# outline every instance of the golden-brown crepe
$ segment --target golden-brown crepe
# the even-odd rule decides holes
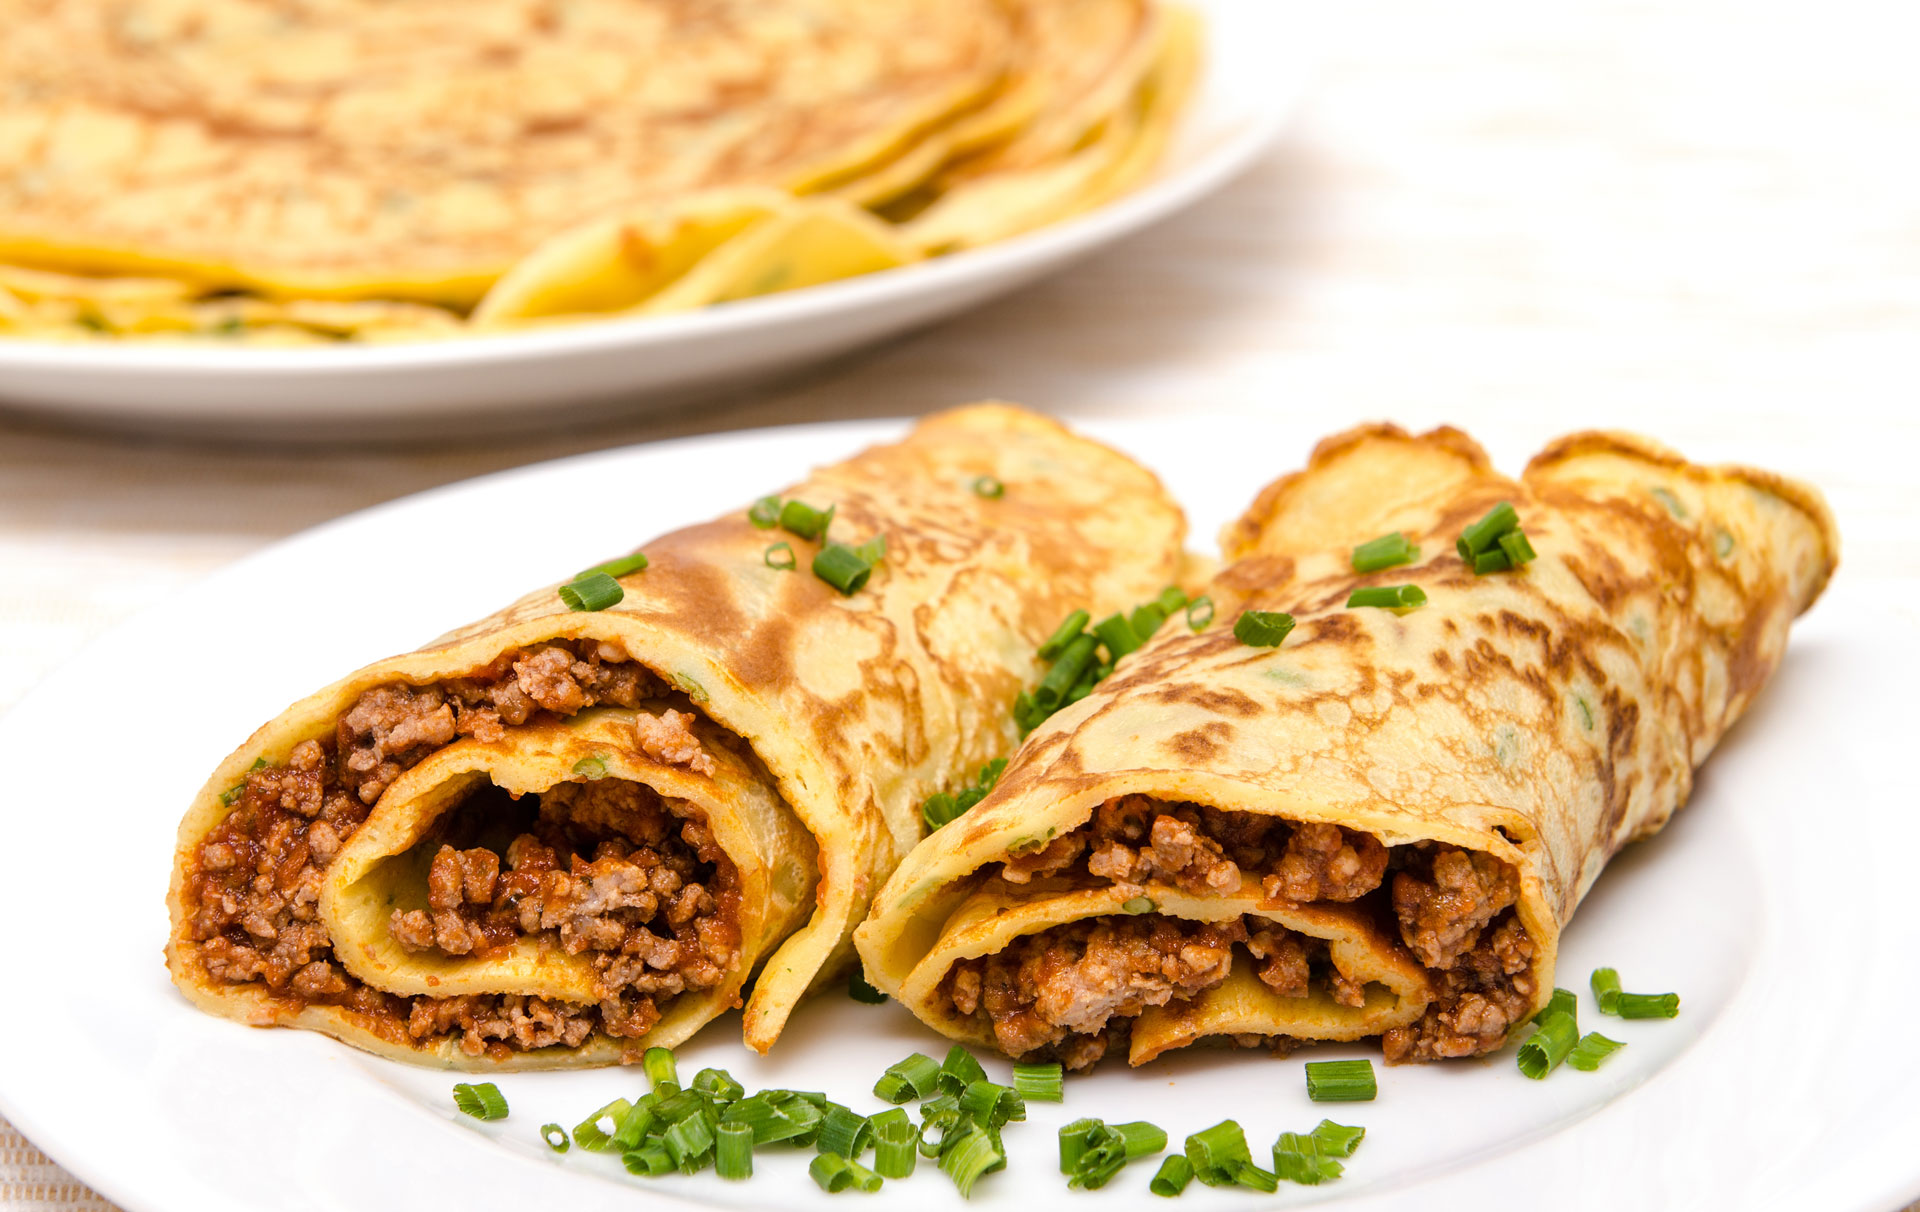
[[[1020,1056],[1058,1056],[1077,1068],[1120,1050],[1135,1064],[1201,1039],[1276,1045],[1379,1037],[1392,1061],[1478,1054],[1499,1047],[1551,992],[1558,936],[1608,859],[1629,841],[1655,833],[1687,798],[1694,771],[1775,670],[1792,620],[1818,597],[1837,560],[1837,532],[1817,491],[1762,471],[1697,466],[1640,437],[1584,432],[1553,443],[1514,481],[1497,474],[1470,438],[1446,428],[1418,437],[1373,425],[1322,442],[1306,470],[1277,480],[1222,537],[1228,567],[1212,582],[1213,620],[1199,631],[1172,621],[1087,696],[1037,728],[986,800],[924,842],[896,869],[855,938],[871,979],[944,1034]],[[1454,548],[1461,531],[1507,500],[1538,557],[1513,571],[1475,575]],[[1397,530],[1419,546],[1414,563],[1355,573],[1352,549]],[[1234,627],[1245,610],[1291,613],[1298,624],[1277,648],[1243,644]],[[1419,585],[1427,604],[1403,611],[1346,606],[1356,586]]]
[[[1033,649],[1071,602],[1119,605],[1152,594],[1180,573],[1184,518],[1153,476],[1125,457],[1014,406],[987,404],[933,416],[902,440],[818,471],[782,496],[834,512],[826,539],[851,545],[884,538],[885,554],[864,586],[845,596],[809,570],[821,542],[755,524],[745,509],[646,544],[647,567],[618,576],[624,595],[608,609],[570,611],[551,586],[415,652],[376,663],[301,701],[261,729],[216,770],[183,819],[173,866],[169,965],[177,984],[202,1008],[252,1024],[303,1026],[399,1059],[472,1068],[613,1064],[680,1041],[739,999],[749,975],[761,969],[746,1003],[746,1042],[767,1049],[804,992],[845,968],[852,932],[882,879],[921,834],[920,800],[966,783],[1017,739],[1006,708],[1037,670]],[[997,496],[978,490],[983,476],[1005,485]]]

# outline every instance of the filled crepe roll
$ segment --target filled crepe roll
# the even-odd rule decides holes
[[[764,1051],[807,989],[841,972],[873,891],[922,833],[921,799],[968,782],[1018,741],[1007,707],[1038,671],[1033,651],[1062,612],[1085,600],[1117,606],[1154,592],[1180,574],[1185,520],[1154,477],[1129,459],[1012,405],[978,405],[926,419],[902,442],[865,451],[752,508],[663,536],[593,577],[541,590],[418,651],[374,664],[302,701],[262,728],[216,770],[182,820],[174,862],[168,964],[176,983],[201,1008],[251,1024],[307,1027],[397,1059],[470,1068],[566,1066],[633,1061],[650,1045],[672,1046],[744,998],[746,1042]]]
[[[1167,624],[1088,695],[1038,726],[989,797],[922,843],[895,871],[856,938],[872,980],[940,1032],[1021,1058],[1054,1056],[1079,1069],[1114,1051],[1137,1063],[1201,1040],[1287,1049],[1307,1041],[1379,1038],[1390,1062],[1472,1055],[1497,1049],[1551,994],[1558,936],[1611,855],[1659,829],[1688,796],[1694,772],[1778,665],[1791,621],[1817,598],[1835,566],[1838,535],[1817,492],[1761,471],[1696,466],[1641,438],[1588,432],[1554,442],[1517,481],[1498,475],[1469,437],[1446,428],[1419,437],[1376,425],[1324,441],[1305,470],[1276,481],[1222,537],[1227,566],[1209,588],[1213,608]],[[1395,609],[1358,604],[1402,584]]]

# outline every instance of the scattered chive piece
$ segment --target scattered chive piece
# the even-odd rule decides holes
[[[1347,608],[1377,607],[1391,609],[1405,609],[1416,608],[1426,603],[1427,595],[1416,585],[1408,585],[1363,587],[1353,590],[1347,602]]]
[[[596,572],[559,587],[557,594],[571,612],[595,612],[604,610],[620,602],[624,596],[624,590],[610,575]]]
[[[963,1198],[969,1198],[973,1187],[981,1176],[1005,1164],[1005,1156],[986,1131],[976,1124],[969,1124],[963,1133],[941,1152],[939,1168],[951,1177]]]
[[[820,1153],[809,1166],[809,1173],[820,1188],[829,1193],[838,1193],[854,1183],[854,1178],[848,1160],[833,1153]]]
[[[846,596],[851,596],[865,586],[871,575],[872,567],[857,551],[843,544],[829,542],[816,554],[811,565],[814,575]]]
[[[690,1115],[671,1125],[661,1137],[662,1142],[678,1167],[685,1173],[692,1173],[703,1167],[715,1144],[714,1135],[705,1118],[699,1115]]]
[[[1282,1133],[1272,1148],[1272,1157],[1275,1177],[1301,1185],[1316,1185],[1340,1177],[1344,1169],[1340,1162],[1327,1155],[1318,1136],[1311,1134]]]
[[[823,512],[797,500],[786,502],[781,508],[778,520],[781,528],[804,539],[813,540],[819,539],[829,528],[837,506],[831,506]]]
[[[579,776],[588,781],[595,781],[605,777],[607,773],[607,766],[601,758],[590,756],[577,761],[572,768],[572,773]]]
[[[1536,1024],[1549,1015],[1555,1013],[1562,1013],[1577,1023],[1577,997],[1571,990],[1556,987],[1547,1005],[1530,1020]]]
[[[1639,994],[1623,992],[1618,994],[1616,999],[1618,1015],[1625,1019],[1677,1018],[1680,1001],[1679,995],[1674,993],[1652,994]]]
[[[1069,1186],[1081,1189],[1100,1189],[1132,1160],[1164,1151],[1167,1141],[1165,1130],[1145,1121],[1109,1126],[1096,1119],[1079,1121],[1093,1126],[1084,1132],[1084,1147],[1072,1163]]]
[[[1517,529],[1499,537],[1498,546],[1508,559],[1511,566],[1517,568],[1537,558],[1537,554],[1523,531]]]
[[[543,1139],[549,1148],[558,1153],[567,1153],[571,1147],[571,1141],[565,1129],[555,1122],[543,1125],[540,1131]]]
[[[1308,1097],[1314,1101],[1372,1101],[1377,1095],[1377,1085],[1370,1060],[1358,1059],[1342,1061],[1308,1062],[1305,1066]]]
[[[1472,563],[1474,557],[1495,547],[1500,536],[1519,527],[1518,515],[1510,502],[1501,502],[1463,532],[1456,543],[1456,549],[1463,562]]]
[[[794,571],[797,567],[797,557],[790,543],[785,541],[781,541],[767,547],[763,557],[766,567],[782,571]]]
[[[887,995],[874,986],[865,978],[863,969],[857,964],[849,975],[848,990],[849,995],[854,1001],[870,1005],[882,1004],[887,1001]]]
[[[664,1145],[658,1141],[649,1141],[639,1149],[622,1154],[622,1162],[628,1171],[637,1175],[656,1177],[664,1174],[675,1168],[672,1158]]]
[[[970,1082],[959,1097],[960,1110],[978,1123],[990,1129],[1001,1127],[1008,1122],[1026,1120],[1025,1102],[1012,1088],[986,1080]]]
[[[653,1111],[658,1101],[655,1095],[649,1094],[636,1102],[623,1114],[616,1118],[616,1127],[608,1142],[611,1149],[623,1152],[636,1149],[660,1121]]]
[[[1235,1181],[1233,1172],[1240,1164],[1251,1162],[1251,1156],[1243,1130],[1236,1121],[1229,1119],[1188,1137],[1185,1143],[1185,1153],[1197,1178],[1208,1186],[1232,1185]]]
[[[1053,661],[1076,638],[1086,629],[1091,620],[1090,613],[1082,609],[1071,613],[1038,649],[1038,657],[1042,660]]]
[[[737,1181],[751,1178],[753,1173],[753,1153],[754,1133],[751,1127],[741,1124],[723,1124],[716,1131],[716,1170],[720,1179]]]
[[[1574,1019],[1563,1013],[1551,1012],[1538,1019],[1537,1030],[1519,1047],[1516,1057],[1518,1069],[1530,1079],[1542,1080],[1565,1059],[1577,1042],[1578,1032]]]
[[[1104,1132],[1105,1126],[1103,1120],[1088,1117],[1077,1120],[1061,1128],[1058,1133],[1060,1170],[1062,1174],[1071,1175],[1075,1173],[1082,1157],[1093,1145],[1100,1134]]]
[[[883,1184],[882,1178],[872,1170],[855,1161],[849,1161],[846,1166],[853,1180],[852,1185],[855,1190],[865,1194],[870,1194],[880,1189]]]
[[[1591,973],[1590,983],[1601,1011],[1608,1014],[1617,1014],[1617,1000],[1621,990],[1620,980],[1617,971],[1611,968],[1598,968]]]
[[[918,1152],[918,1133],[910,1122],[889,1122],[880,1129],[876,1142],[874,1171],[883,1178],[898,1179],[909,1177],[917,1166]]]
[[[1234,635],[1241,643],[1255,647],[1276,647],[1280,645],[1296,624],[1292,615],[1286,613],[1247,610],[1243,612],[1235,622]]]
[[[1575,1069],[1590,1072],[1596,1070],[1613,1053],[1625,1046],[1622,1042],[1613,1040],[1598,1033],[1588,1033],[1575,1045],[1566,1058],[1566,1063]]]
[[[629,555],[604,562],[585,569],[575,575],[575,580],[595,574],[603,574],[616,578],[648,568],[648,559],[642,552],[635,552]]]
[[[508,1104],[494,1083],[469,1084],[460,1082],[453,1087],[453,1097],[455,1105],[460,1112],[477,1119],[488,1121],[504,1119],[508,1114]]]
[[[1121,614],[1115,613],[1094,626],[1094,633],[1105,646],[1111,660],[1117,663],[1120,658],[1140,647],[1141,640],[1134,632],[1128,620]]]
[[[1186,618],[1190,630],[1197,633],[1212,623],[1215,612],[1215,605],[1210,596],[1203,595],[1189,602],[1186,611]]]
[[[693,1080],[692,1089],[710,1095],[718,1101],[730,1103],[744,1097],[745,1087],[726,1070],[708,1067],[699,1071]]]
[[[1168,617],[1187,606],[1190,600],[1187,594],[1177,585],[1167,585],[1154,600]]]
[[[941,1073],[937,1081],[940,1090],[960,1096],[971,1083],[987,1080],[987,1075],[977,1059],[963,1046],[955,1044],[950,1050],[941,1067]]]
[[[1165,620],[1167,613],[1156,601],[1136,608],[1130,615],[1129,624],[1136,635],[1143,643],[1156,633]]]
[[[1350,1157],[1365,1137],[1366,1128],[1341,1125],[1324,1118],[1313,1130],[1311,1134],[1322,1154],[1335,1157]]]
[[[1233,1166],[1232,1173],[1234,1183],[1239,1186],[1264,1193],[1274,1193],[1278,1187],[1278,1178],[1276,1174],[1262,1169],[1250,1161]]]
[[[1475,575],[1484,575],[1512,570],[1511,560],[1503,550],[1496,548],[1475,554],[1470,561]]]
[[[1098,642],[1093,635],[1082,634],[1070,642],[1030,695],[1036,707],[1050,713],[1064,703],[1067,696],[1092,662]]]
[[[830,1104],[821,1122],[816,1144],[822,1154],[836,1154],[850,1161],[857,1160],[866,1148],[871,1132],[867,1118],[839,1104]]]
[[[1030,1101],[1063,1102],[1064,1086],[1064,1071],[1061,1062],[1035,1064],[1014,1064],[1013,1069],[1013,1088],[1022,1098]]]
[[[1005,484],[996,477],[989,475],[982,475],[973,480],[971,486],[973,492],[978,496],[988,499],[997,499],[1003,496],[1005,491]]]
[[[1012,711],[1012,715],[1023,737],[1029,733],[1045,719],[1045,713],[1038,712],[1028,692],[1022,689],[1017,696]]]
[[[1150,898],[1142,896],[1131,898],[1121,905],[1122,911],[1130,915],[1139,915],[1154,912],[1157,907],[1154,901]]]
[[[1192,1165],[1183,1154],[1174,1154],[1165,1158],[1148,1186],[1153,1194],[1164,1197],[1175,1197],[1183,1193],[1193,1177]]]
[[[778,496],[770,495],[757,499],[749,509],[747,515],[751,523],[756,527],[762,529],[770,529],[777,525],[780,518],[782,503]]]
[[[871,567],[875,567],[884,562],[887,550],[885,534],[877,534],[866,542],[853,548],[854,552]]]
[[[1411,543],[1401,531],[1395,531],[1355,547],[1352,552],[1351,566],[1357,572],[1368,573],[1412,562],[1419,558],[1419,548]]]
[[[984,764],[979,773],[977,785],[986,791],[991,791],[1007,767],[1009,761],[1005,758],[997,758]]]
[[[678,1087],[677,1070],[673,1054],[669,1049],[658,1047],[648,1047],[643,1054],[643,1069],[652,1087],[657,1091],[663,1082],[672,1082]]]
[[[632,1104],[627,1099],[616,1099],[594,1112],[573,1129],[573,1140],[585,1150],[597,1152],[606,1150],[610,1144],[612,1133],[632,1108]],[[603,1120],[609,1125],[603,1129]]]

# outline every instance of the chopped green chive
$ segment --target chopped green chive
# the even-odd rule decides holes
[[[699,1071],[693,1080],[692,1089],[711,1096],[717,1101],[730,1103],[741,1098],[745,1094],[744,1086],[726,1070],[708,1067]]]
[[[1157,907],[1153,899],[1143,896],[1128,899],[1121,906],[1122,911],[1130,915],[1139,915],[1154,912]]]
[[[1679,995],[1674,993],[1652,994],[1640,994],[1623,992],[1617,995],[1617,1011],[1620,1017],[1630,1019],[1677,1018],[1680,1001]]]
[[[1498,544],[1499,548],[1507,557],[1511,566],[1517,568],[1537,558],[1537,554],[1523,531],[1515,530],[1499,537]]]
[[[1278,1178],[1276,1174],[1260,1168],[1249,1160],[1232,1168],[1232,1175],[1235,1185],[1263,1193],[1274,1193],[1278,1186]]]
[[[715,1144],[713,1132],[706,1119],[699,1115],[690,1115],[670,1125],[660,1139],[677,1167],[684,1173],[693,1173],[704,1166]]]
[[[587,781],[596,781],[606,776],[608,772],[606,764],[600,757],[588,756],[577,761],[572,768],[572,773]]]
[[[782,540],[767,547],[763,557],[766,567],[782,571],[794,571],[797,567],[797,557],[790,543]]]
[[[782,502],[778,496],[770,495],[757,499],[749,509],[747,515],[751,523],[756,527],[762,529],[770,529],[777,525],[781,516]]]
[[[830,1103],[821,1122],[816,1143],[819,1151],[824,1154],[836,1154],[851,1161],[858,1160],[869,1142],[871,1130],[867,1118],[837,1103]]]
[[[1145,1121],[1109,1126],[1097,1119],[1079,1121],[1070,1127],[1078,1130],[1078,1141],[1069,1141],[1067,1129],[1062,1132],[1063,1171],[1070,1174],[1069,1186],[1081,1189],[1100,1189],[1131,1161],[1164,1151],[1168,1137],[1163,1129]]]
[[[1577,997],[1571,990],[1556,988],[1546,1006],[1531,1019],[1536,1024],[1550,1014],[1561,1013],[1577,1023]]]
[[[950,1176],[963,1198],[968,1198],[979,1177],[1005,1165],[1005,1155],[987,1131],[975,1124],[968,1124],[963,1132],[942,1149],[938,1167]]]
[[[540,1130],[543,1140],[551,1150],[560,1153],[567,1153],[571,1147],[571,1141],[565,1129],[555,1123],[550,1123],[542,1126]]]
[[[658,1047],[648,1047],[643,1054],[643,1068],[652,1088],[657,1092],[664,1083],[673,1083],[676,1093],[679,1088],[675,1058],[669,1049]]]
[[[753,1129],[743,1124],[723,1124],[716,1130],[716,1170],[720,1179],[736,1181],[753,1177]]]
[[[1013,1067],[1013,1089],[1024,1099],[1032,1101],[1063,1102],[1063,1065],[1057,1062],[1049,1063],[1024,1064],[1016,1063]]]
[[[1246,610],[1235,621],[1234,634],[1241,643],[1254,647],[1278,647],[1295,626],[1294,617],[1287,613]]]
[[[1025,1101],[1011,1088],[986,1080],[978,1080],[968,1084],[959,1097],[960,1110],[975,1121],[990,1129],[1001,1127],[1007,1122],[1024,1121],[1026,1117]]]
[[[988,499],[997,499],[1003,496],[1005,491],[1005,484],[996,477],[989,475],[982,475],[974,479],[971,484],[972,490],[977,496]]]
[[[571,612],[595,612],[604,610],[620,602],[624,596],[624,590],[614,578],[604,573],[595,572],[559,587],[557,594]]]
[[[1210,596],[1203,595],[1188,604],[1186,611],[1186,617],[1189,628],[1196,633],[1206,628],[1213,620],[1216,606]]]
[[[1011,713],[1023,738],[1045,719],[1047,713],[1039,712],[1027,691],[1023,690],[1017,696]]]
[[[874,1005],[881,1004],[887,1001],[887,996],[865,978],[863,969],[857,964],[849,974],[848,993],[852,1000],[865,1004]]]
[[[1518,1069],[1530,1079],[1542,1080],[1565,1059],[1577,1042],[1578,1030],[1573,1018],[1557,1011],[1550,1011],[1538,1020],[1536,1031],[1520,1046],[1516,1055]]]
[[[1598,968],[1591,973],[1590,983],[1601,1011],[1608,1014],[1617,1014],[1617,999],[1622,989],[1617,971],[1611,968]]]
[[[636,552],[629,555],[604,562],[583,570],[575,575],[575,580],[598,573],[617,578],[648,568],[648,558],[642,553]]]
[[[494,1083],[469,1084],[460,1082],[453,1087],[453,1100],[458,1110],[462,1113],[477,1119],[488,1121],[504,1119],[508,1114],[508,1104]]]
[[[614,1100],[593,1113],[573,1129],[573,1140],[584,1150],[596,1152],[605,1151],[610,1145],[612,1136],[634,1105],[624,1098]]]
[[[960,1096],[970,1084],[988,1080],[985,1071],[976,1058],[963,1046],[955,1044],[950,1050],[941,1067],[941,1073],[937,1080],[939,1090]]]
[[[1317,1185],[1340,1177],[1344,1169],[1343,1164],[1331,1157],[1317,1134],[1282,1133],[1273,1147],[1272,1156],[1275,1177],[1301,1185]]]
[[[649,1141],[639,1149],[622,1154],[622,1163],[629,1172],[642,1176],[657,1177],[667,1173],[675,1168],[673,1160],[664,1145],[658,1141]]]
[[[887,542],[884,534],[877,534],[866,542],[854,547],[853,551],[871,567],[876,567],[884,561],[887,553]]]
[[[809,1173],[820,1188],[829,1193],[838,1193],[854,1183],[854,1176],[849,1162],[844,1158],[832,1153],[820,1153],[809,1166]]]
[[[1058,657],[1087,627],[1091,620],[1090,613],[1082,609],[1073,612],[1062,621],[1052,634],[1038,649],[1038,658],[1049,661]]]
[[[1149,1185],[1149,1190],[1155,1195],[1172,1198],[1182,1194],[1193,1178],[1192,1165],[1183,1154],[1174,1154],[1165,1158]]]
[[[1310,1062],[1305,1065],[1307,1092],[1312,1101],[1372,1101],[1377,1095],[1376,1081],[1370,1059],[1340,1061]]]
[[[874,1171],[884,1178],[899,1179],[910,1177],[916,1167],[918,1156],[918,1133],[912,1124],[903,1120],[886,1123],[878,1130],[875,1149]]]
[[[1311,1134],[1322,1154],[1334,1157],[1350,1157],[1365,1137],[1366,1128],[1341,1125],[1324,1118],[1313,1130]]]
[[[1456,549],[1462,561],[1471,564],[1475,556],[1495,547],[1500,536],[1519,527],[1519,521],[1516,510],[1510,502],[1501,502],[1475,523],[1465,529],[1456,542]]]
[[[1139,648],[1142,642],[1125,616],[1116,612],[1094,626],[1094,633],[1105,647],[1111,659],[1116,663],[1121,657]]]
[[[1512,561],[1503,549],[1496,548],[1491,550],[1478,553],[1471,558],[1471,565],[1475,575],[1485,575],[1512,570]]]
[[[1352,591],[1347,602],[1347,608],[1359,608],[1374,607],[1390,609],[1411,609],[1424,605],[1428,599],[1426,593],[1416,585],[1408,585],[1361,587]]]
[[[1229,1119],[1188,1137],[1185,1143],[1185,1153],[1197,1178],[1208,1186],[1234,1185],[1234,1173],[1241,1165],[1250,1163],[1251,1157],[1243,1129],[1236,1121]]]
[[[1097,1118],[1082,1118],[1062,1127],[1058,1132],[1060,1172],[1071,1176],[1076,1170],[1082,1157],[1096,1142],[1105,1129],[1104,1122]]]
[[[872,573],[872,566],[854,549],[843,544],[829,543],[822,547],[812,561],[812,570],[815,576],[824,581],[847,597],[859,591],[866,584]]]
[[[1155,599],[1163,614],[1169,617],[1189,604],[1189,596],[1177,585],[1167,585]]]
[[[1129,616],[1129,625],[1143,644],[1155,634],[1166,619],[1167,613],[1156,601],[1137,607]]]
[[[650,1093],[634,1103],[626,1112],[616,1118],[616,1127],[608,1142],[610,1149],[623,1152],[637,1148],[656,1126],[665,1123],[655,1110],[659,1102],[657,1095]]]
[[[1093,635],[1082,634],[1070,642],[1032,692],[1032,702],[1040,709],[1050,713],[1063,704],[1068,694],[1093,662],[1097,641]]]
[[[1575,1045],[1566,1058],[1566,1063],[1576,1070],[1593,1072],[1612,1054],[1625,1046],[1622,1042],[1613,1040],[1598,1033],[1588,1033]]]
[[[804,539],[811,540],[819,539],[829,528],[837,506],[830,506],[824,512],[797,500],[786,502],[781,508],[778,519],[780,527]]]
[[[1368,573],[1412,562],[1419,558],[1419,548],[1410,542],[1402,532],[1396,531],[1354,547],[1351,558],[1352,567],[1357,572]]]

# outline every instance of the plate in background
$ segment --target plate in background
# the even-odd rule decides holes
[[[1309,29],[1303,7],[1280,0],[1185,0],[1207,17],[1206,70],[1163,163],[1150,182],[1098,210],[998,244],[821,286],[668,316],[591,321],[528,332],[401,344],[268,349],[0,340],[0,406],[94,425],[220,437],[331,442],[438,436],[453,422],[466,434],[512,431],[662,406],[831,357],[938,320],[1056,271],[1202,199],[1249,165],[1275,135],[1306,81]]]
[[[1203,1212],[1332,1203],[1342,1209],[1735,1208],[1884,1212],[1920,1192],[1919,1063],[1898,1025],[1920,1000],[1920,933],[1908,902],[1920,824],[1898,755],[1910,745],[1910,687],[1920,681],[1915,630],[1844,573],[1796,631],[1776,680],[1701,771],[1692,801],[1656,839],[1627,848],[1606,871],[1561,941],[1560,984],[1579,990],[1581,1022],[1629,1044],[1601,1070],[1526,1081],[1508,1051],[1478,1061],[1381,1069],[1378,1102],[1317,1106],[1304,1097],[1303,1061],[1368,1054],[1363,1048],[1311,1048],[1288,1058],[1215,1050],[1069,1079],[1064,1105],[1032,1104],[1029,1122],[1008,1128],[1009,1170],[983,1180],[969,1205],[931,1165],[874,1196],[824,1196],[806,1178],[807,1153],[764,1150],[749,1184],[702,1175],[641,1181],[605,1155],[548,1153],[536,1134],[645,1085],[636,1069],[499,1075],[512,1116],[484,1125],[455,1114],[449,1090],[463,1076],[382,1062],[309,1032],[251,1029],[192,1010],[162,968],[167,862],[178,817],[211,768],[264,719],[347,670],[446,630],[647,534],[704,518],[904,426],[863,423],[770,430],[629,448],[520,469],[426,493],[332,522],[234,565],[101,640],[0,720],[9,810],[1,814],[0,963],[10,996],[0,999],[0,1112],[77,1176],[133,1212],[250,1212],[262,1206],[352,1212],[699,1207],[1022,1209],[1065,1198],[1088,1211],[1170,1207],[1145,1191],[1153,1165],[1137,1162],[1101,1192],[1069,1195],[1056,1168],[1055,1129],[1078,1116],[1154,1120],[1176,1142],[1230,1114],[1244,1125],[1258,1157],[1281,1130],[1306,1131],[1324,1115],[1369,1131],[1341,1182],[1269,1195],[1191,1187],[1176,1207]],[[892,1004],[871,1008],[832,994],[802,1005],[769,1058],[747,1052],[729,1015],[679,1050],[683,1072],[717,1064],[756,1087],[819,1089],[867,1114],[882,1108],[868,1091],[884,1067],[915,1049],[939,1055],[947,1043]],[[1313,438],[1282,422],[1237,422],[1233,443],[1190,418],[1084,427],[1151,462],[1189,509],[1195,535],[1213,534],[1276,469],[1299,464]],[[1676,1021],[1600,1020],[1584,980],[1600,964],[1619,968],[1629,988],[1680,992]],[[374,585],[355,573],[365,556],[432,532],[440,577]],[[565,528],[527,501],[566,500]]]

